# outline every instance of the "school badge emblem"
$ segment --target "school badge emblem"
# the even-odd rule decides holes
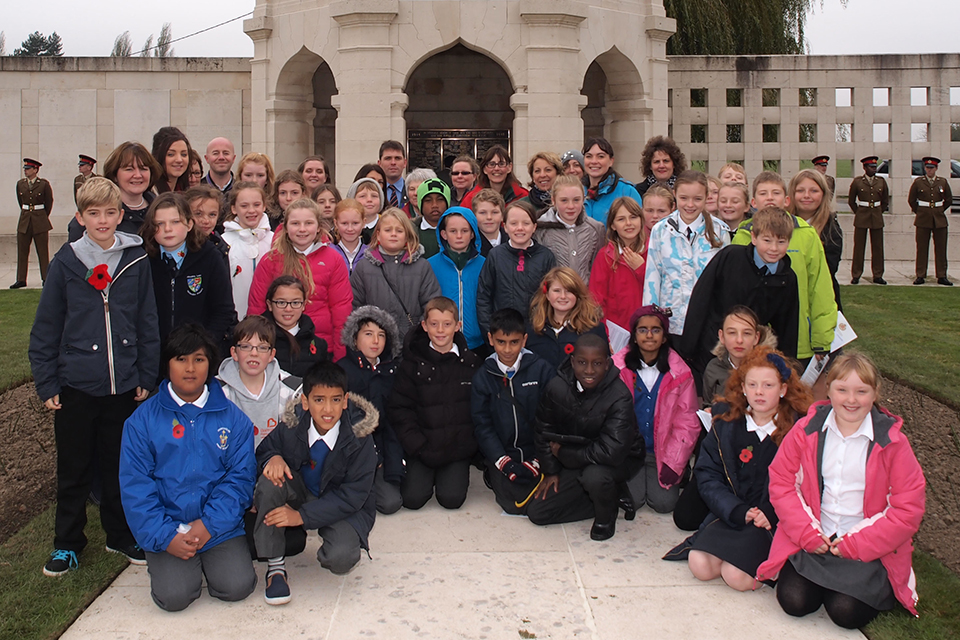
[[[218,435],[219,441],[217,444],[218,448],[225,451],[228,447],[228,440],[230,433],[230,429],[223,427],[218,430]]]
[[[188,292],[192,295],[197,295],[201,293],[202,289],[202,275],[196,275],[194,276],[187,276],[187,284]]]

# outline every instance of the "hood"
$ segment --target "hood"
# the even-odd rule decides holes
[[[375,265],[383,265],[385,260],[378,246],[364,252],[363,257]],[[411,254],[404,253],[401,257],[401,263],[411,264],[421,258],[426,251],[422,245],[418,245],[417,249]]]
[[[442,252],[446,252],[448,248],[448,243],[441,237],[441,230],[445,228],[446,217],[453,215],[459,215],[465,218],[470,225],[474,235],[474,246],[477,253],[480,253],[482,244],[481,235],[475,215],[470,209],[459,206],[449,207],[443,214],[442,213],[437,225],[436,233],[439,246],[442,247]]]
[[[777,338],[773,331],[766,325],[758,326],[758,331],[760,334],[760,340],[757,346],[766,346],[776,350],[777,346]],[[727,358],[728,353],[721,340],[718,339],[717,343],[711,351],[711,353],[721,359]]]
[[[259,237],[255,232],[264,230],[268,232],[271,231],[268,214],[264,212],[261,217],[256,228],[254,229],[248,229],[235,220],[232,220],[224,222],[224,230],[241,231],[241,238],[248,236],[252,238],[255,236]],[[249,232],[244,235],[243,231]]]
[[[372,434],[379,424],[379,412],[371,402],[359,394],[349,393],[347,407],[344,412],[344,416],[349,422],[356,438],[362,438]],[[284,412],[282,421],[289,428],[295,428],[307,414],[302,410],[301,397],[302,393],[298,392],[287,401]]]
[[[620,371],[611,358],[610,366],[604,378],[597,387],[588,393],[600,393],[619,380],[620,375]],[[576,389],[577,382],[573,372],[571,362],[569,357],[565,357],[558,368],[558,376],[562,378],[572,389]]]
[[[549,207],[540,217],[537,222],[537,230],[544,229],[564,229],[568,227],[561,221],[555,207]],[[575,226],[583,224],[586,217],[585,209],[583,209],[574,223]]]
[[[353,183],[351,185],[348,189],[346,196],[347,199],[351,199],[355,198],[359,186],[366,182],[372,183],[377,189],[379,196],[382,210],[386,208],[386,202],[383,190],[378,181],[371,178],[365,177],[359,179]]]
[[[218,371],[218,377],[231,387],[234,391],[250,402],[258,402],[260,398],[274,394],[281,383],[282,372],[279,365],[275,359],[270,361],[266,367],[264,385],[257,399],[248,392],[240,377],[239,364],[230,357],[222,362]]]
[[[116,256],[122,253],[125,249],[142,245],[143,241],[140,236],[119,231],[115,232],[116,243],[110,248],[104,249],[94,242],[84,230],[82,237],[70,244],[77,258],[89,269],[108,261],[110,255]]]
[[[398,358],[402,349],[402,342],[396,322],[392,316],[382,309],[373,305],[364,305],[353,311],[345,321],[341,334],[341,343],[346,347],[356,351],[356,337],[362,324],[368,319],[372,320],[386,332],[386,344],[383,352],[384,360],[394,360]]]

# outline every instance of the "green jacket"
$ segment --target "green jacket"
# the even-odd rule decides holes
[[[837,306],[822,243],[815,229],[803,220],[792,215],[795,225],[788,249],[791,265],[797,276],[800,308],[797,358],[801,359],[813,357],[814,353],[828,353],[833,340],[837,318]],[[738,245],[751,244],[752,219],[747,219],[739,227],[732,242]]]

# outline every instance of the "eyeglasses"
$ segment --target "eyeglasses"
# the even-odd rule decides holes
[[[485,167],[498,168],[503,168],[507,167],[509,163],[504,161],[495,162],[491,161],[486,164]]]
[[[191,171],[188,175],[195,177],[201,177],[203,176],[203,172],[199,170],[197,171]]]
[[[636,333],[641,334],[656,336],[660,336],[663,332],[662,328],[658,327],[639,327],[639,325],[636,329]]]
[[[246,343],[240,343],[235,346],[240,352],[248,353],[255,350],[256,352],[264,354],[268,353],[274,348],[269,345],[253,345]]]
[[[302,300],[286,301],[288,300],[271,300],[272,303],[280,309],[284,309],[288,308],[295,309],[301,309],[304,305],[304,301]]]
[[[451,171],[450,174],[451,176],[472,175],[472,171]]]

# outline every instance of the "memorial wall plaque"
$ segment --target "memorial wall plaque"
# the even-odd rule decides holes
[[[449,165],[455,157],[466,154],[478,159],[491,147],[498,144],[511,151],[511,130],[454,129],[408,130],[408,168],[424,167],[439,172],[444,169],[444,160]]]

